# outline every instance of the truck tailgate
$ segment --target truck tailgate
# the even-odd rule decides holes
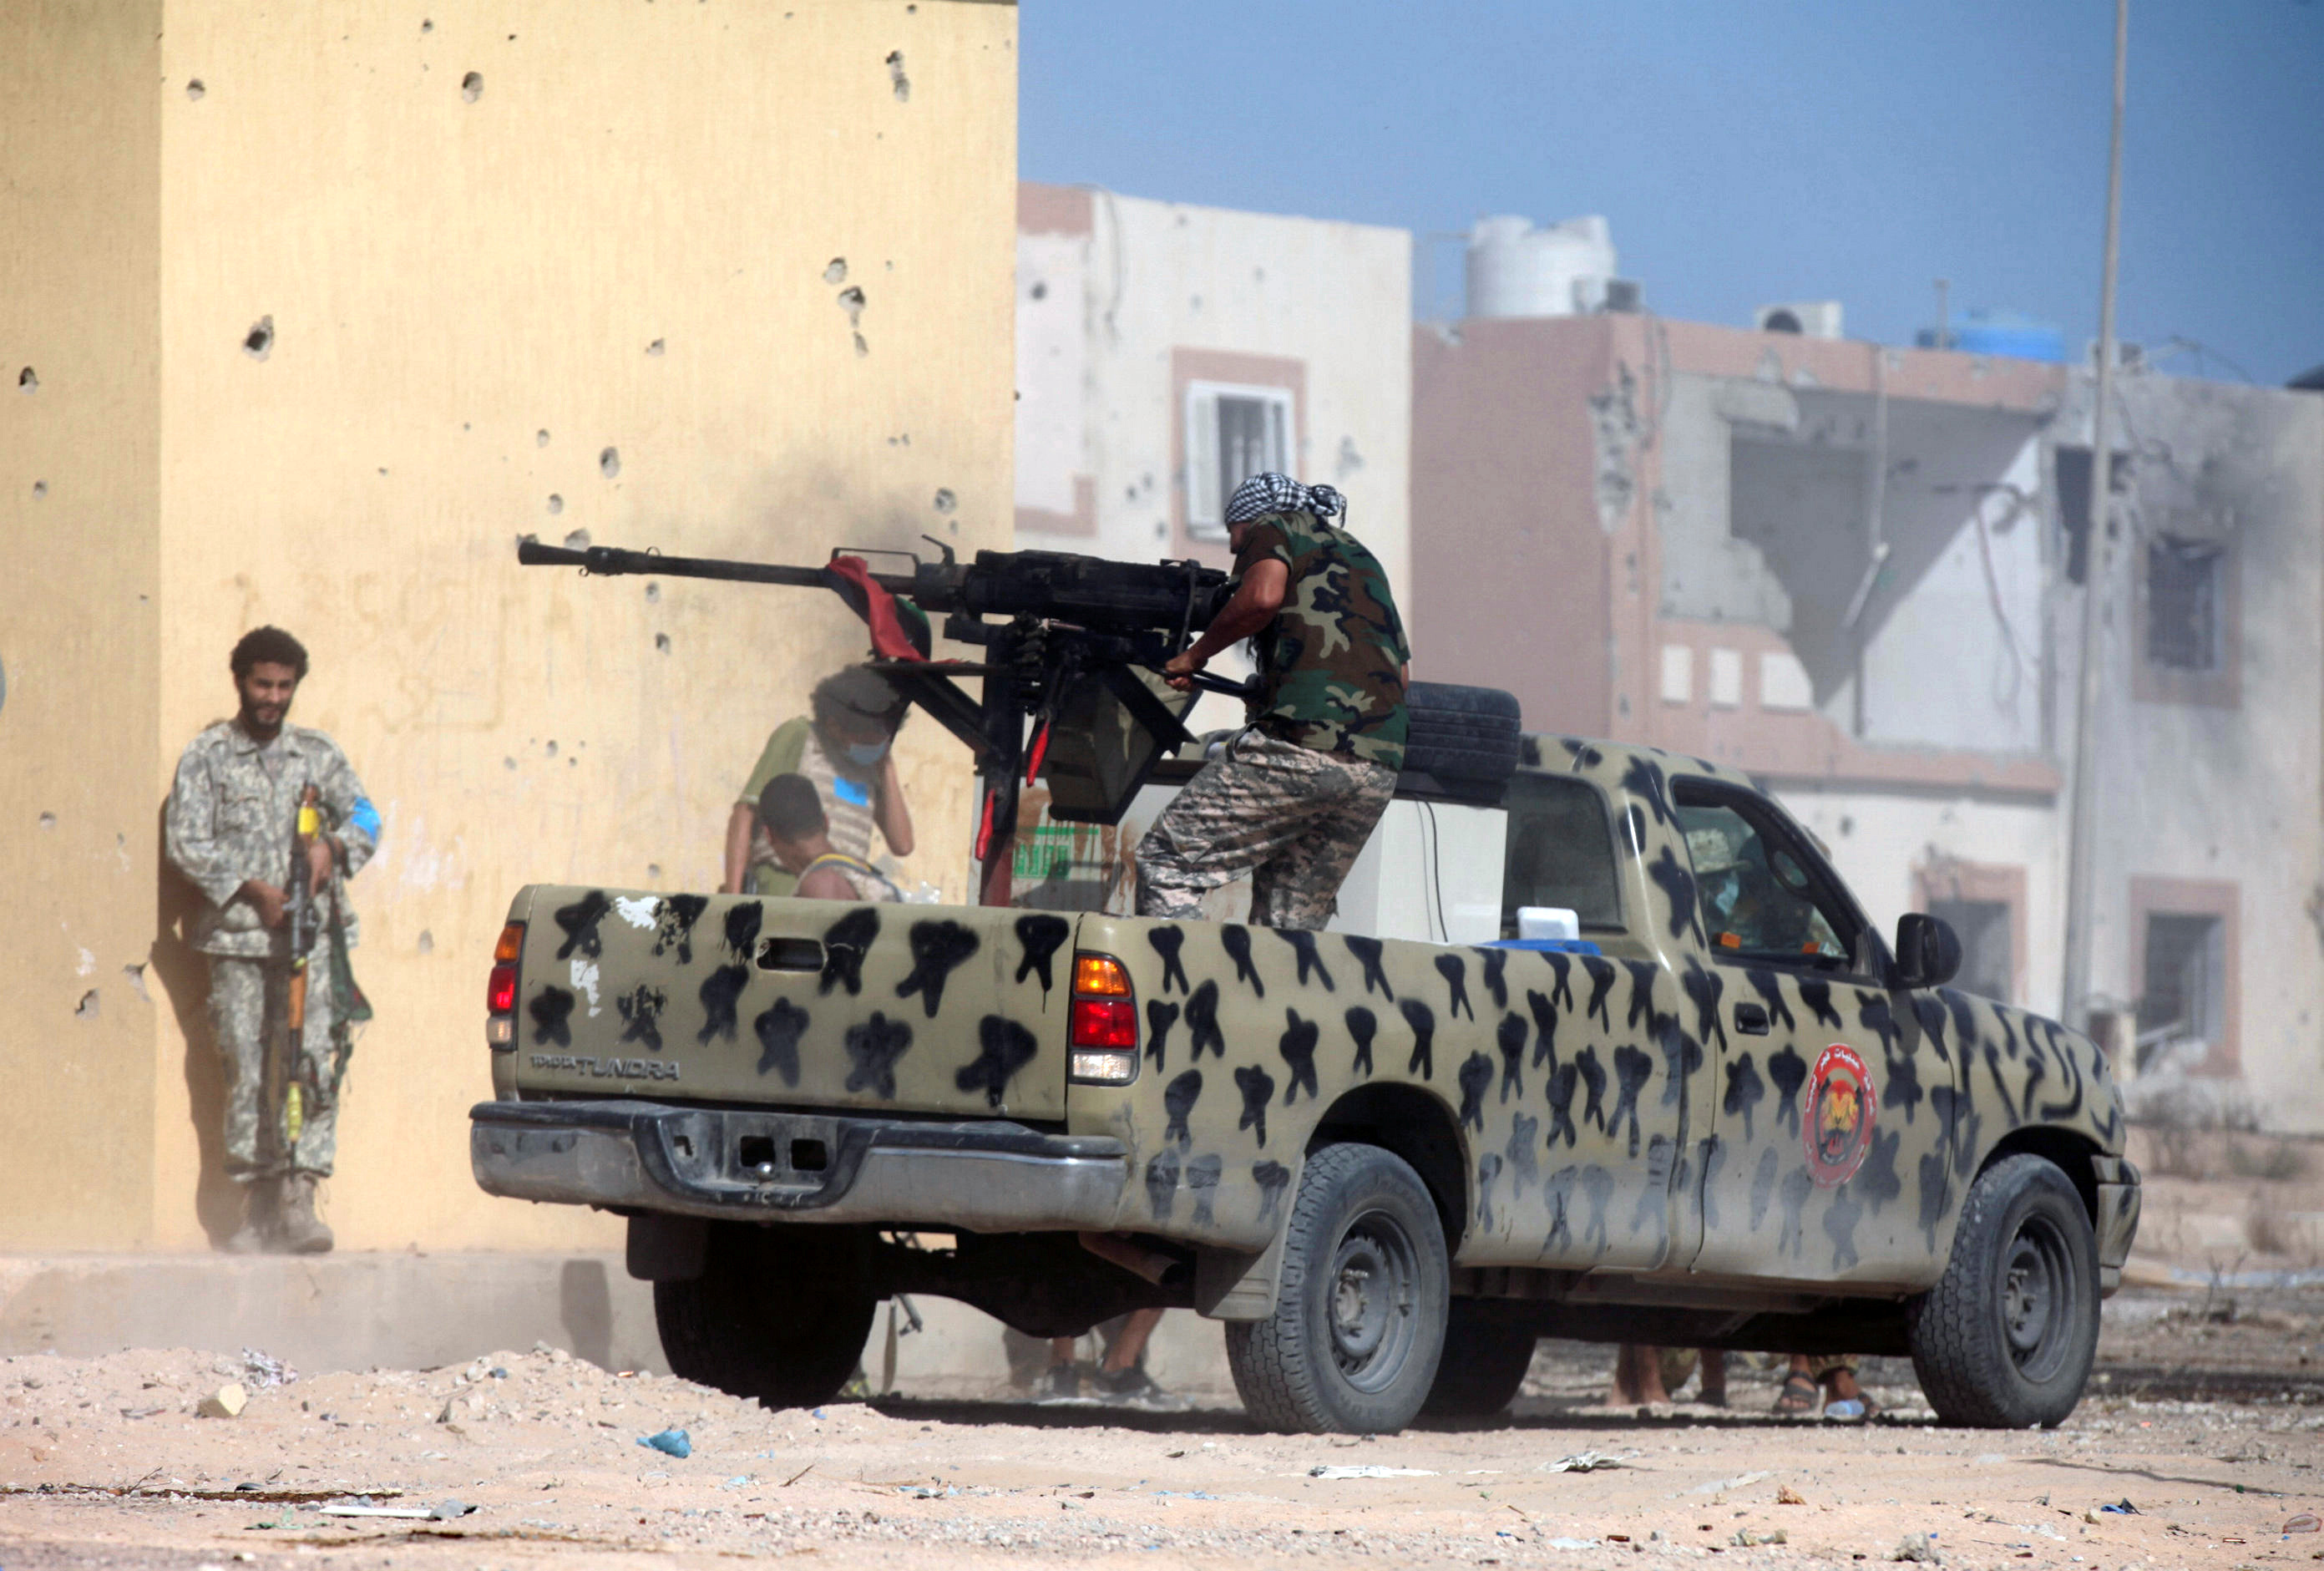
[[[572,886],[532,886],[520,895],[512,919],[526,920],[516,1017],[517,1085],[527,1091],[867,1108],[965,1116],[1062,1119],[1065,1111],[1071,922],[1055,915],[987,908],[853,905],[816,901],[659,894]]]

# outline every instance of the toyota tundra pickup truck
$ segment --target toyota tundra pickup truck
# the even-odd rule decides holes
[[[2055,1425],[2076,1406],[2139,1217],[2139,1186],[2105,1059],[2089,1040],[2046,1019],[1949,987],[1960,947],[1941,920],[1907,914],[1889,944],[1869,923],[1811,836],[1737,771],[1642,748],[1526,735],[1520,765],[1476,811],[1494,816],[1502,928],[1455,942],[1011,907],[873,905],[533,885],[517,893],[490,973],[488,1032],[493,1099],[473,1109],[473,1171],[495,1196],[601,1207],[628,1217],[628,1267],[652,1285],[662,1344],[678,1372],[775,1405],[821,1402],[849,1377],[882,1297],[948,1294],[1034,1335],[1072,1335],[1134,1307],[1186,1307],[1222,1320],[1235,1383],[1256,1421],[1282,1430],[1392,1432],[1419,1414],[1489,1415],[1515,1395],[1538,1335],[1775,1351],[1908,1354],[1941,1419],[1970,1426]],[[1523,907],[1571,911],[1579,939],[1516,938]]]

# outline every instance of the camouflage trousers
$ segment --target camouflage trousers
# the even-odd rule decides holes
[[[226,1081],[224,1131],[227,1174],[240,1183],[294,1171],[328,1178],[334,1168],[338,1088],[345,1069],[337,1053],[327,940],[317,944],[309,964],[303,1031],[284,1083],[300,1087],[300,1124],[295,1142],[290,1141],[280,1106],[270,1114],[264,1105],[266,1052],[270,1040],[281,1030],[288,1002],[288,979],[281,962],[211,955],[209,1013]]]
[[[1248,873],[1252,878],[1251,923],[1283,929],[1316,929],[1331,919],[1339,889],[1392,797],[1397,774],[1382,765],[1318,752],[1248,729],[1232,739],[1172,801],[1138,846],[1138,915],[1178,919],[1200,919],[1204,895]]]

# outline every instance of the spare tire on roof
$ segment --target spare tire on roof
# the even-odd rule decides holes
[[[1521,707],[1514,694],[1490,688],[1415,681],[1406,688],[1409,727],[1404,768],[1406,772],[1427,774],[1443,781],[1498,782],[1508,780],[1518,768]]]

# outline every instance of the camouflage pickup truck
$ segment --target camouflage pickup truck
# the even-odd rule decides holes
[[[1508,813],[1507,902],[1571,910],[1580,940],[1454,944],[996,907],[860,905],[536,886],[517,894],[489,982],[493,1099],[473,1110],[473,1170],[493,1195],[599,1206],[629,1217],[629,1269],[652,1282],[663,1345],[680,1373],[778,1405],[825,1400],[851,1373],[879,1299],[898,1292],[951,1295],[1033,1335],[1069,1335],[1138,1306],[1188,1307],[1223,1320],[1234,1380],[1258,1422],[1306,1431],[1390,1432],[1421,1413],[1488,1415],[1514,1396],[1538,1335],[1777,1351],[1909,1353],[1941,1418],[1969,1426],[2057,1424],[2078,1402],[2140,1208],[2116,1096],[2092,1042],[2045,1019],[1949,988],[1960,947],[1941,921],[1909,914],[1885,942],[1805,831],[1737,772],[1647,750],[1529,735],[1499,809]]]

